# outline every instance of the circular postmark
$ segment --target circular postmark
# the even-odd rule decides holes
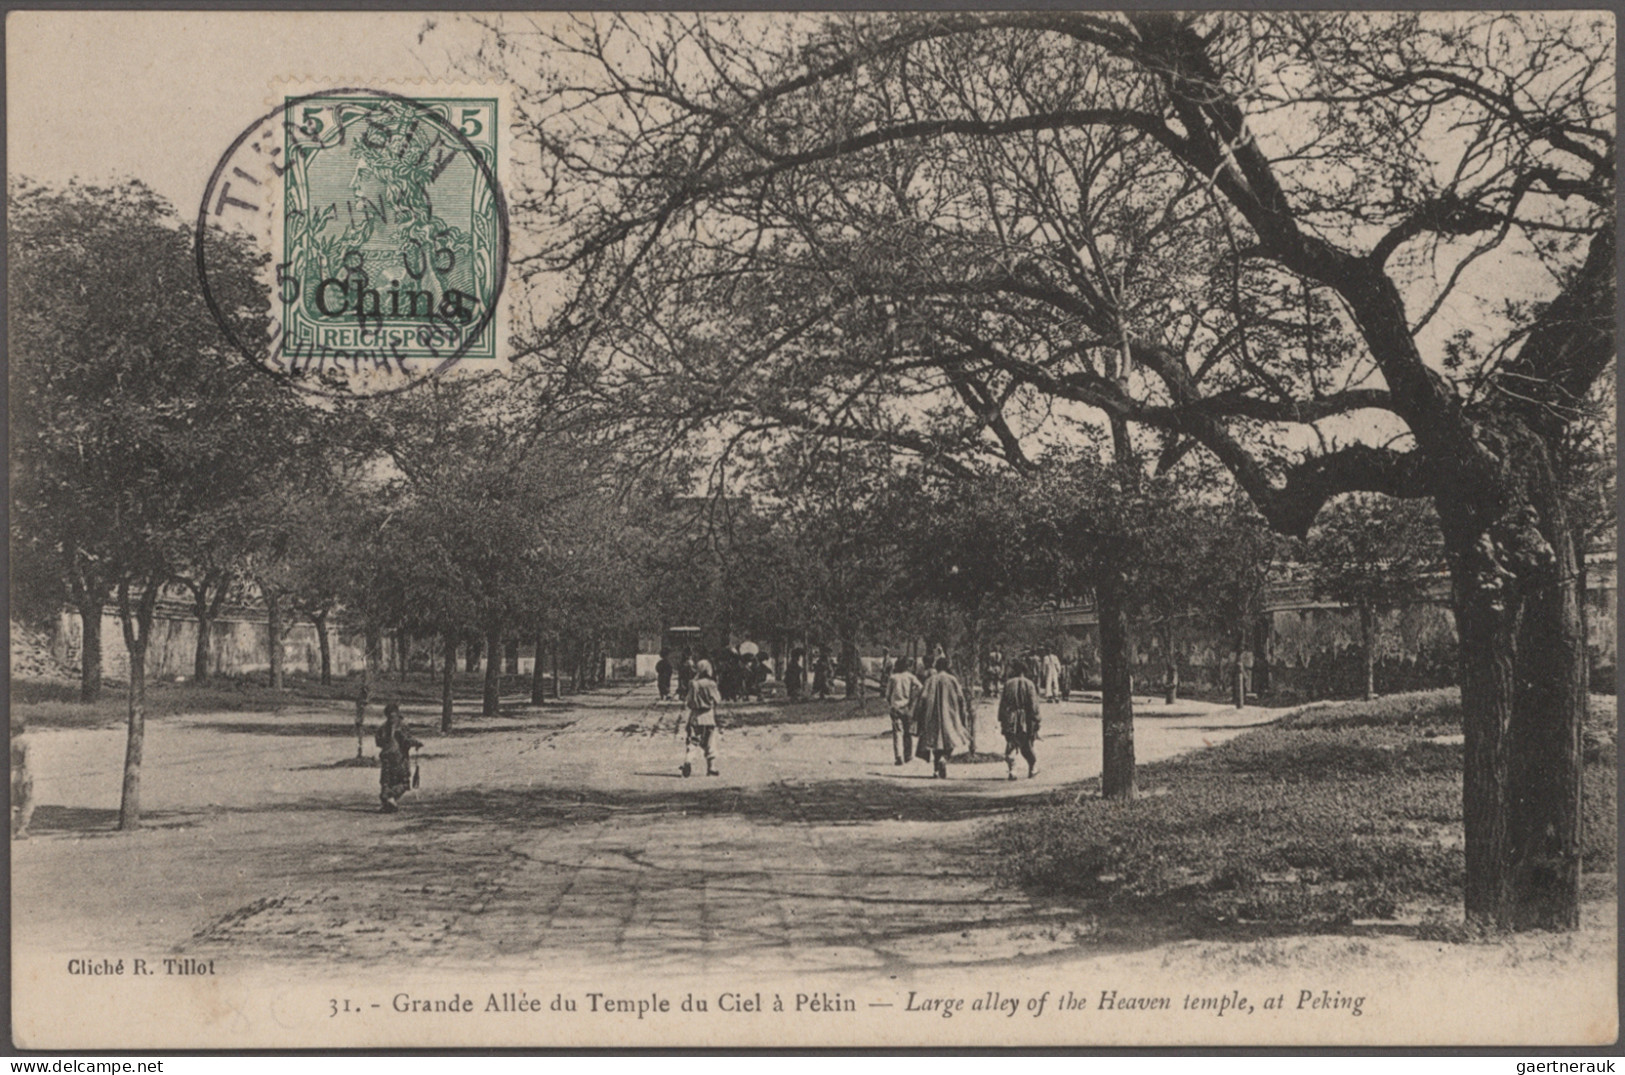
[[[348,398],[401,392],[466,360],[499,359],[497,314],[507,268],[509,223],[498,177],[498,100],[475,95],[410,97],[374,89],[341,88],[289,97],[242,132],[225,152],[207,184],[196,222],[196,262],[205,300],[234,349],[262,368],[317,396]]]

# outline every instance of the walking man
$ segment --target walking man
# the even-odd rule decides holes
[[[1042,652],[1042,668],[1045,699],[1051,703],[1055,703],[1058,699],[1060,687],[1061,663],[1058,656],[1046,647]]]
[[[887,679],[884,696],[890,713],[894,751],[894,765],[901,766],[913,758],[913,727],[914,712],[919,700],[923,685],[908,669],[908,659],[900,656]]]
[[[693,756],[697,749],[704,755],[708,776],[719,776],[715,760],[715,742],[718,726],[716,711],[721,700],[718,686],[712,677],[710,661],[700,660],[696,666],[696,675],[688,690],[685,700],[687,720],[687,734],[684,760],[679,770],[684,778],[691,776],[693,771]],[[679,719],[675,734],[682,736],[685,722]]]
[[[999,703],[998,716],[1001,730],[1006,742],[1005,755],[1009,781],[1015,781],[1015,756],[1018,751],[1027,762],[1029,779],[1036,775],[1036,758],[1033,745],[1038,735],[1040,722],[1037,686],[1027,677],[1025,668],[1021,660],[1011,660]]]
[[[918,757],[933,762],[935,778],[947,779],[947,760],[969,748],[968,719],[969,705],[960,682],[949,670],[948,657],[937,658],[934,671],[922,686],[917,711]]]
[[[656,666],[658,693],[660,701],[664,702],[668,700],[670,696],[673,667],[669,657],[669,650],[662,649]]]

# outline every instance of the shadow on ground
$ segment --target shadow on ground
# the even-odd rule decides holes
[[[30,823],[30,833],[34,836],[107,834],[116,832],[120,813],[117,809],[42,805],[36,808]],[[200,823],[200,816],[191,812],[166,811],[143,813],[140,827],[146,829],[171,829],[192,827]]]
[[[558,730],[574,720],[560,709],[531,712],[519,711],[500,713],[495,719],[475,716],[459,716],[448,734],[441,732],[438,723],[409,721],[410,730],[415,737],[428,739],[471,737],[494,733],[512,733],[523,730]],[[301,720],[189,720],[190,727],[230,734],[298,738],[347,738],[354,742],[356,734],[353,720],[338,722],[316,722]],[[364,725],[364,739],[369,745],[381,720],[380,716],[370,715]]]
[[[487,826],[536,825],[630,815],[737,816],[756,823],[840,825],[890,821],[957,821],[1005,813],[1019,805],[1048,800],[1054,789],[1014,796],[990,797],[974,784],[931,780],[922,769],[918,783],[904,784],[884,779],[849,779],[818,781],[780,781],[767,785],[747,787],[710,785],[699,776],[653,792],[550,789],[466,789],[435,796],[411,822],[414,830],[426,832]]]

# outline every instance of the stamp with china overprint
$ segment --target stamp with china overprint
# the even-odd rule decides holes
[[[416,98],[411,101],[339,94],[290,101],[296,114],[284,127],[283,322],[289,347],[354,348],[382,347],[408,359],[437,360],[455,349],[464,360],[496,357],[494,333],[466,339],[494,298],[499,224],[490,185],[482,181],[480,162],[494,173],[498,159],[496,98]],[[464,140],[450,138],[448,127],[462,133]]]
[[[200,264],[211,304],[234,343],[266,368],[322,395],[373,394],[406,388],[459,362],[499,359],[502,334],[496,316],[506,266],[507,218],[497,178],[501,160],[501,99],[472,93],[406,95],[358,87],[289,95],[234,143],[217,169],[200,213]],[[270,314],[263,327],[213,294],[209,240],[229,225],[248,233],[266,256]]]

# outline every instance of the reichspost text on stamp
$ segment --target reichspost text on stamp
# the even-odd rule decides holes
[[[499,181],[501,97],[460,92],[407,96],[375,89],[341,88],[289,95],[238,137],[216,166],[199,207],[196,262],[207,301],[234,347],[251,361],[315,395],[335,397],[383,394],[402,390],[464,362],[491,367],[501,358],[500,301],[507,263],[508,221]],[[255,260],[264,295],[233,295],[226,267],[244,256]]]

